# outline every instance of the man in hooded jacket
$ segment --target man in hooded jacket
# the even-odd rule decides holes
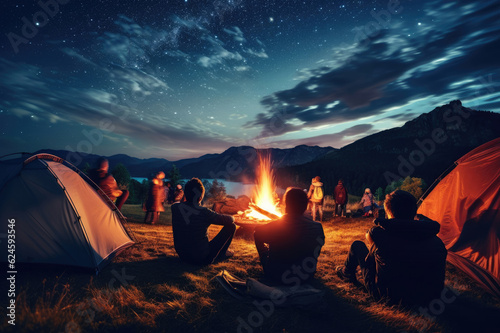
[[[377,299],[384,298],[391,303],[401,303],[407,305],[421,305],[428,304],[431,300],[439,298],[444,286],[447,251],[441,239],[436,236],[440,228],[440,224],[421,215],[419,220],[414,219],[417,211],[416,200],[409,192],[397,190],[387,195],[384,204],[387,219],[378,219],[374,221],[376,225],[369,230],[366,235],[368,247],[361,241],[353,242],[344,265],[336,267],[337,275],[342,279],[350,282],[357,283],[356,270],[360,266],[364,285],[371,295]]]
[[[334,190],[335,210],[335,216],[340,216],[345,217],[346,210],[346,206],[348,199],[348,195],[347,190],[343,183],[343,180],[339,180],[337,185]]]

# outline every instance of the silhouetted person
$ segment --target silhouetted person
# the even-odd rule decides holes
[[[168,204],[172,204],[174,201],[174,193],[175,191],[173,187],[172,186],[171,182],[167,182],[165,185],[165,192],[167,203]]]
[[[197,178],[193,178],[185,184],[185,202],[176,203],[171,206],[172,214],[172,223],[175,249],[180,258],[185,261],[190,263],[203,265],[212,263],[216,260],[221,260],[233,255],[228,249],[233,238],[236,228],[232,216],[219,214],[211,210],[200,205],[205,193],[205,189],[201,181]],[[207,230],[213,224],[223,226],[219,233],[209,242]]]
[[[317,175],[314,179],[313,177],[307,196],[310,202],[312,211],[312,217],[315,222],[316,220],[316,212],[318,209],[320,217],[320,221],[324,220],[323,219],[323,207],[324,197],[323,184],[320,180],[322,179]]]
[[[315,222],[303,215],[307,207],[308,201],[307,195],[303,190],[296,188],[288,189],[284,196],[285,210],[285,215],[278,220],[256,228],[254,235],[256,246],[265,275],[276,283],[297,285],[312,278],[316,272],[317,262],[325,237],[321,223]]]
[[[120,190],[114,177],[108,172],[109,168],[109,164],[108,160],[104,158],[100,158],[97,163],[97,168],[90,171],[89,178],[96,183],[111,200],[111,201],[115,202],[116,207],[120,210],[128,198],[129,194],[129,190]]]
[[[353,283],[357,282],[356,275],[356,268],[360,266],[363,279],[363,283],[372,296],[376,298],[387,298],[391,303],[416,304],[427,304],[431,300],[439,298],[444,285],[447,251],[441,239],[437,237],[440,227],[439,223],[420,215],[421,220],[414,220],[417,209],[415,197],[406,191],[397,190],[387,195],[384,204],[387,219],[375,219],[375,225],[366,234],[368,247],[361,241],[352,242],[348,256],[344,264],[336,268],[338,276]]]
[[[184,192],[182,189],[182,185],[178,184],[174,192],[174,203],[176,203],[186,201],[186,200],[184,197]]]
[[[165,174],[161,171],[156,174],[155,178],[153,178],[148,191],[148,196],[145,205],[146,212],[144,220],[144,223],[152,224],[156,224],[159,220],[160,212],[164,212],[164,208],[163,204],[166,198],[165,194],[165,190],[163,184],[163,179],[165,178]]]
[[[339,180],[337,185],[334,190],[335,210],[335,216],[340,216],[345,217],[346,211],[346,207],[348,200],[348,193],[346,188],[343,183],[343,180]]]

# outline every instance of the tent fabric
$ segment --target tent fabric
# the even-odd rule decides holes
[[[456,167],[445,177],[438,184],[424,200],[417,212],[441,223],[440,236],[449,252],[447,260],[468,274],[488,291],[500,297],[500,151],[500,137],[473,150],[456,161]]]
[[[0,212],[1,226],[0,233],[7,233],[7,219],[15,219],[16,251],[16,263],[35,263],[58,264],[94,268],[98,270],[120,251],[134,243],[122,225],[120,213],[110,207],[104,198],[82,178],[75,168],[58,158],[45,155],[23,161],[0,163],[0,174],[9,174],[11,178],[4,181],[4,185],[0,189]]]

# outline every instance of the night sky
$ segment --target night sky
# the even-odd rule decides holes
[[[8,1],[1,2],[0,85],[0,155],[21,151],[31,152],[43,148],[75,150],[102,155],[125,154],[141,158],[158,157],[174,160],[220,152],[234,145],[286,148],[302,144],[341,147],[367,135],[397,126],[454,99],[461,99],[465,107],[500,112],[500,6],[498,1],[281,1],[218,0],[212,1],[183,0],[171,1],[84,1],[52,0],[32,1]]]

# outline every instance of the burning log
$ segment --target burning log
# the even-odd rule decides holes
[[[253,203],[251,203],[250,202],[249,207],[261,214],[273,220],[279,219],[281,217],[277,215],[276,215],[261,208]]]

